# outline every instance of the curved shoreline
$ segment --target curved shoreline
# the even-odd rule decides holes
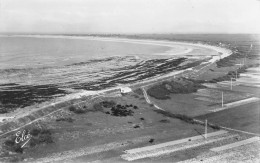
[[[112,38],[96,37],[92,37],[86,36],[88,37],[74,36],[62,36],[56,38],[62,38],[67,37],[70,39],[78,39],[76,38],[83,39],[91,40],[106,41],[121,42],[145,44],[173,47],[173,45],[167,45],[169,44],[173,44],[195,46],[212,50],[214,50],[222,55],[218,56],[212,56],[208,61],[209,64],[200,68],[202,69],[216,62],[221,56],[221,60],[222,59],[232,54],[232,52],[230,49],[222,48],[219,47],[206,44],[193,43],[183,42],[170,41],[162,40],[146,40],[130,39]],[[65,100],[64,101],[77,98],[81,98],[82,96],[86,96],[98,94],[102,94],[108,91],[119,89],[122,87],[126,86],[130,87],[151,82],[152,82],[177,75],[191,69],[191,68],[187,69],[172,72],[161,76],[157,76],[133,83],[129,84],[123,84],[119,86],[101,90],[97,91],[83,91],[79,93],[72,94],[64,96]],[[202,63],[205,64],[205,63],[206,62]]]
[[[137,39],[121,38],[117,38],[113,37],[109,38],[103,37],[83,36],[75,36],[51,35],[12,35],[10,36],[0,35],[0,37],[16,37],[43,38],[62,38],[67,39],[86,40],[102,41],[119,42],[136,44],[152,45],[159,46],[163,46],[172,48],[176,46],[173,45],[185,45],[198,47],[213,50],[217,52],[223,53],[231,53],[232,51],[228,49],[221,47],[214,46],[206,44],[196,43],[177,41],[160,40],[144,39]],[[221,56],[223,58],[227,56]],[[177,54],[180,55],[180,54],[181,53]]]
[[[124,42],[138,44],[147,44],[161,46],[173,47],[175,45],[185,45],[192,46],[214,50],[219,53],[221,53],[221,58],[224,58],[232,54],[232,51],[228,49],[218,47],[210,45],[201,44],[195,43],[180,42],[170,41],[160,40],[162,41],[156,40],[145,40],[127,39],[115,38],[89,37],[67,36],[51,36],[52,39],[53,38],[60,38],[77,39],[94,40],[103,41]],[[172,72],[162,75],[156,76],[149,78],[147,78],[143,80],[129,84],[123,84],[119,86],[113,87],[110,88],[97,91],[91,91],[83,90],[77,93],[73,93],[59,98],[56,98],[43,104],[39,104],[39,108],[34,109],[37,110],[46,107],[50,105],[54,105],[62,102],[74,99],[78,99],[85,96],[96,95],[104,94],[108,91],[110,91],[118,89],[123,86],[129,86],[133,87],[137,85],[148,85],[159,80],[163,80],[166,78],[173,77],[171,76],[177,75],[188,70],[188,69],[184,69],[185,70],[181,70]],[[30,111],[26,113],[28,113],[35,110],[33,110],[30,105],[28,108],[18,109],[17,109],[13,112],[5,114],[8,115],[17,115],[18,110],[22,111],[24,113],[29,109]],[[208,64],[205,67],[215,62],[219,59],[219,56],[212,56],[210,60],[208,60]],[[20,37],[38,37],[40,36],[17,36]],[[42,38],[51,38],[45,35],[44,37],[40,37]],[[189,69],[190,71],[192,68]]]

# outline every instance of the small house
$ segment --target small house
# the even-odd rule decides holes
[[[120,92],[124,94],[127,93],[132,92],[132,89],[129,87],[121,87],[120,90]]]

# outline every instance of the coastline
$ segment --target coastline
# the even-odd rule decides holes
[[[43,109],[49,106],[51,106],[75,99],[77,100],[82,98],[83,97],[85,98],[89,96],[101,95],[105,95],[106,93],[107,92],[120,89],[122,87],[128,87],[145,86],[161,81],[165,80],[179,74],[187,72],[191,70],[191,68],[187,68],[189,69],[180,70],[172,72],[162,75],[152,77],[136,82],[129,84],[123,84],[119,86],[109,88],[98,91],[82,91],[78,93],[74,93],[67,95],[63,97],[57,98],[53,100],[37,105],[40,107],[32,109],[33,106],[27,107],[29,108],[17,109],[12,112],[4,114],[5,116],[10,117],[16,117],[12,120],[22,117],[23,117],[35,111]],[[54,38],[63,38],[65,37],[69,39],[83,39],[103,41],[125,42],[129,43],[140,44],[147,44],[160,46],[164,46],[173,47],[175,43],[176,44],[181,45],[186,45],[209,49],[214,50],[219,53],[221,53],[221,59],[222,59],[232,54],[232,51],[229,49],[222,48],[210,45],[194,43],[180,42],[160,40],[143,40],[131,39],[111,38],[107,38],[97,37],[99,38],[93,37],[88,37],[66,36],[51,36]],[[220,56],[211,56],[204,67],[200,68],[200,70],[212,64],[218,60]],[[19,36],[22,37],[32,37],[30,36]],[[205,65],[205,62],[201,63]],[[32,36],[35,37],[40,37],[38,36]],[[45,36],[43,37],[47,37],[49,36]]]
[[[0,37],[18,37],[45,38],[60,38],[73,39],[92,40],[104,41],[121,42],[133,43],[146,44],[156,45],[161,46],[165,46],[172,47],[170,44],[188,45],[193,46],[201,47],[217,51],[222,52],[224,52],[222,53],[229,51],[230,53],[230,49],[222,48],[224,47],[219,47],[207,44],[197,43],[196,43],[189,41],[171,41],[163,39],[159,40],[153,39],[139,39],[121,38],[114,37],[106,38],[108,37],[90,36],[75,36],[53,35],[7,35],[0,35]]]
[[[245,139],[244,134],[250,134],[245,138],[249,138],[252,134],[256,135],[257,127],[250,127],[258,122],[255,112],[257,112],[257,103],[250,103],[246,108],[240,104],[234,108],[228,108],[211,114],[210,110],[221,108],[221,92],[225,95],[224,106],[246,99],[254,96],[254,92],[243,85],[239,86],[235,83],[232,91],[228,85],[221,84],[222,78],[227,80],[227,84],[237,70],[238,80],[240,79],[240,74],[244,74],[248,68],[257,66],[256,62],[248,59],[248,62],[240,69],[235,63],[241,62],[242,58],[238,58],[230,67],[227,62],[236,58],[236,53],[233,49],[233,55],[222,60],[228,53],[209,57],[196,59],[188,59],[178,64],[167,64],[174,63],[175,58],[165,59],[161,59],[158,65],[159,69],[153,74],[148,72],[155,70],[148,67],[147,74],[142,78],[121,84],[120,80],[116,80],[120,84],[114,85],[108,85],[102,89],[94,89],[98,91],[86,91],[87,89],[65,96],[56,98],[48,102],[39,103],[38,108],[30,107],[26,111],[22,109],[21,114],[7,122],[3,123],[0,128],[0,136],[3,140],[2,143],[8,142],[14,134],[22,130],[28,130],[30,134],[37,129],[49,132],[54,144],[32,146],[31,144],[24,150],[25,154],[19,155],[32,161],[42,161],[60,159],[62,161],[69,151],[73,151],[73,160],[80,160],[81,147],[93,151],[99,146],[103,147],[109,142],[122,144],[121,141],[126,141],[126,138],[137,139],[135,135],[144,136],[148,133],[150,137],[137,143],[126,144],[120,151],[124,151],[135,147],[151,145],[151,141],[156,141],[156,144],[172,141],[178,141],[183,138],[187,138],[198,135],[198,130],[203,131],[205,118],[208,119],[208,133],[223,129],[229,132],[236,132],[241,138]],[[132,92],[125,93],[121,93],[120,86],[124,89],[131,88]],[[231,126],[225,119],[233,119],[235,126]],[[61,146],[67,148],[64,152],[60,150],[62,148],[53,148],[53,146]],[[237,119],[237,114],[247,126],[242,125]],[[116,154],[109,155],[113,159],[119,156]],[[165,66],[160,67],[160,65],[167,65],[170,67],[178,67],[169,69]],[[110,108],[107,104],[113,103],[115,107]],[[88,153],[82,153],[84,158],[88,157]],[[202,50],[201,54],[208,54],[206,50]],[[223,66],[218,66],[219,62],[224,62]],[[116,150],[117,146],[113,146],[110,150]],[[42,155],[42,150],[47,150],[46,154]],[[216,87],[214,88],[205,84],[211,84]],[[252,122],[245,117],[252,117]],[[121,107],[125,112],[119,112]],[[152,67],[157,66],[148,62]],[[161,99],[164,95],[168,99]],[[243,93],[241,89],[247,91]],[[31,154],[35,158],[30,158]],[[92,143],[98,141],[98,144]],[[135,71],[139,71],[138,67]],[[215,143],[212,147],[216,147]]]

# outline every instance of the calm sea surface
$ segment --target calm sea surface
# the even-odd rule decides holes
[[[103,59],[108,57],[117,56],[132,56],[151,57],[151,54],[161,53],[171,48],[167,47],[129,43],[116,42],[106,41],[75,39],[61,38],[44,38],[22,37],[0,37],[0,69],[21,68],[55,66],[62,66],[74,63],[83,62],[95,59]]]

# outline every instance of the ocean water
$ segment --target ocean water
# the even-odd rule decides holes
[[[194,66],[194,64],[187,64],[191,61],[198,61],[195,59],[190,59],[189,56],[193,54],[212,53],[212,50],[195,47],[186,46],[150,43],[123,42],[103,40],[87,39],[79,39],[72,37],[49,38],[47,37],[2,37],[0,39],[0,108],[7,110],[21,108],[62,96],[82,90],[99,90],[116,86],[122,84],[133,83],[160,75]]]

